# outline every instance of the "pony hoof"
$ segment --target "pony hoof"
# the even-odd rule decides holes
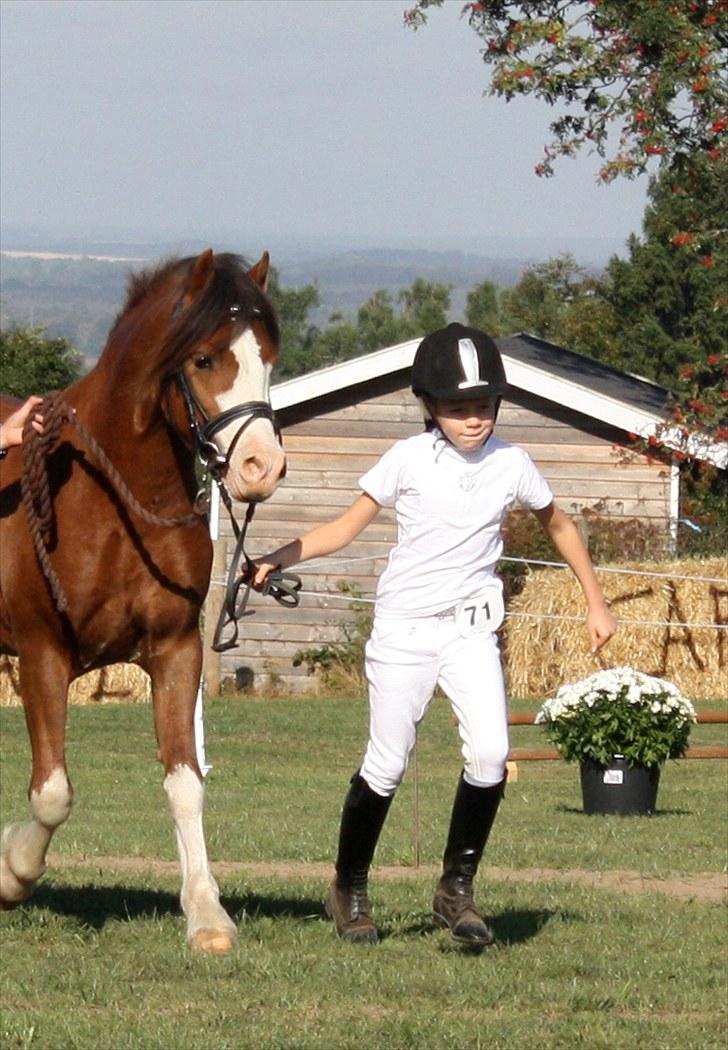
[[[10,901],[0,897],[0,911],[11,911],[18,907],[23,901]]]
[[[226,954],[234,950],[237,946],[237,938],[235,934],[223,930],[201,929],[190,939],[190,947],[193,951],[210,954]]]
[[[18,878],[6,862],[4,857],[0,857],[0,911],[11,910],[17,907],[31,895],[35,882],[26,882]]]

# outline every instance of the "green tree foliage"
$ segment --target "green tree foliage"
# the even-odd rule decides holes
[[[676,177],[688,182],[696,165],[727,162],[728,82],[726,78],[726,51],[728,40],[728,9],[724,0],[598,0],[577,3],[560,0],[492,0],[477,2],[468,1],[461,10],[483,43],[482,58],[491,69],[490,93],[508,100],[527,94],[559,107],[559,116],[549,125],[553,136],[536,168],[537,175],[551,175],[556,157],[572,155],[585,146],[603,159],[599,177],[607,183],[618,176],[634,177],[646,171],[652,158]],[[443,0],[419,0],[404,14],[405,24],[417,29],[426,23],[429,9],[443,6]]]
[[[631,368],[666,385],[675,395],[667,420],[651,444],[657,449],[669,431],[671,447],[678,436],[681,442],[675,456],[683,462],[682,516],[699,522],[702,533],[684,531],[681,538],[683,552],[701,554],[727,548],[728,535],[728,473],[705,462],[695,441],[705,446],[728,439],[728,246],[719,236],[698,236],[687,232],[694,204],[689,195],[666,173],[650,185],[650,202],[643,222],[643,236],[630,238],[628,260],[612,259],[606,277],[606,298],[618,321],[620,358],[631,363]],[[708,170],[703,188],[711,193],[700,207],[715,230],[728,214],[728,170]]]
[[[312,348],[312,359],[315,363],[313,367],[320,368],[357,356],[365,351],[360,348],[360,333],[357,326],[348,321],[340,314],[336,313],[331,316],[328,326],[316,334]]]
[[[501,324],[498,286],[491,281],[485,280],[479,284],[468,293],[466,304],[466,319],[469,326],[481,329],[492,335],[504,334]]]
[[[651,183],[642,237],[632,236],[628,244],[629,259],[612,259],[607,270],[608,298],[619,319],[623,349],[629,348],[643,363],[645,374],[670,387],[674,387],[682,369],[728,349],[728,247],[724,239],[706,232],[702,237],[688,232],[695,206],[691,197],[666,174]],[[718,230],[728,214],[728,168],[707,172],[699,191],[709,195],[700,206],[712,229]]]
[[[501,309],[508,331],[527,331],[554,342],[563,342],[564,320],[575,295],[579,294],[584,273],[570,254],[565,254],[547,261],[527,267],[515,288],[504,290],[501,297]]]
[[[623,359],[618,335],[618,324],[615,312],[607,298],[605,281],[582,268],[568,252],[544,262],[527,267],[517,285],[500,293],[501,330],[505,332],[525,331],[616,367],[628,367],[630,362]]]
[[[707,463],[704,454],[711,443],[728,441],[728,291],[728,251],[719,239],[709,253],[697,237],[685,234],[685,210],[691,207],[683,191],[673,192],[673,180],[666,174],[650,183],[650,203],[644,219],[642,236],[630,238],[627,258],[612,258],[605,273],[598,277],[587,273],[567,254],[527,268],[515,288],[502,290],[497,298],[501,332],[526,331],[628,372],[637,373],[663,385],[674,394],[663,423],[645,451],[657,452],[667,439],[670,452],[683,466],[682,516],[698,523],[703,532],[681,532],[681,552],[700,556],[725,549],[728,539],[728,474]],[[713,179],[711,204],[716,224],[720,214],[728,214],[728,170],[721,180]]]
[[[309,311],[319,304],[318,292],[314,284],[298,289],[282,289],[276,273],[268,291],[278,311],[282,332],[282,353],[277,375],[281,378],[289,378],[411,339],[445,325],[450,307],[450,287],[446,285],[417,278],[409,288],[402,289],[398,296],[402,309],[396,314],[390,293],[380,288],[358,310],[356,324],[337,313],[332,315],[327,326],[319,329],[309,321]]]
[[[451,289],[449,285],[427,281],[422,278],[416,278],[411,287],[400,292],[399,296],[404,319],[410,324],[413,334],[425,334],[445,326],[451,302],[450,295]]]
[[[280,324],[282,353],[277,369],[278,377],[282,379],[289,378],[309,371],[317,367],[312,350],[317,334],[315,327],[309,322],[309,312],[320,304],[319,290],[314,283],[297,288],[286,288],[281,285],[278,271],[272,266],[269,272],[267,293],[273,303]]]
[[[83,359],[65,338],[47,338],[43,327],[22,328],[18,326],[0,330],[0,390],[17,397],[24,398],[34,394],[42,395],[52,390],[66,388],[83,374]]]
[[[377,290],[365,304],[358,310],[357,321],[360,345],[363,353],[374,351],[405,341],[416,336],[413,323],[403,317],[396,315],[390,293],[385,290]]]

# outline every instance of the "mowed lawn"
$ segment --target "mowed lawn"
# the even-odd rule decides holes
[[[187,951],[178,905],[174,839],[162,788],[149,706],[73,707],[70,712],[68,756],[77,799],[71,819],[54,840],[50,868],[30,904],[0,916],[0,1046],[4,1048],[307,1048],[630,1048],[726,1048],[726,903],[720,894],[728,836],[728,764],[721,760],[670,762],[664,770],[654,817],[584,817],[576,768],[561,762],[523,763],[499,814],[477,891],[498,935],[498,946],[476,955],[458,948],[429,922],[429,907],[460,763],[457,734],[445,702],[436,699],[421,729],[416,758],[394,804],[377,853],[371,893],[384,938],[376,947],[341,944],[323,914],[322,902],[334,854],[341,803],[366,735],[366,703],[360,699],[220,700],[207,705],[208,782],[207,833],[225,904],[240,928],[240,949],[228,958],[202,958]],[[0,708],[0,814],[3,821],[25,817],[29,754],[21,711]],[[694,743],[725,743],[726,726],[695,729]],[[545,743],[539,728],[514,729],[515,746]]]

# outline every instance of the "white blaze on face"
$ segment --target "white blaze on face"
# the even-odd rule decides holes
[[[281,477],[285,459],[271,422],[264,418],[257,418],[248,424],[234,447],[226,479],[226,483],[233,497],[240,500],[263,499],[272,493]],[[251,401],[270,401],[270,380],[272,365],[262,359],[261,347],[252,328],[248,327],[235,339],[230,348],[237,362],[237,372],[229,389],[217,395],[216,400],[220,412]],[[240,417],[221,430],[214,438],[219,448],[226,453],[246,420]]]

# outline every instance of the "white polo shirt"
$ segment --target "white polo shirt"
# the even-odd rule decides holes
[[[396,443],[358,482],[363,491],[382,506],[395,508],[398,537],[378,582],[375,611],[378,616],[396,618],[432,615],[483,592],[488,587],[501,584],[494,571],[503,549],[501,526],[507,510],[515,501],[531,510],[543,509],[553,501],[553,493],[525,450],[491,436],[482,448],[467,452],[458,450],[436,429]]]

